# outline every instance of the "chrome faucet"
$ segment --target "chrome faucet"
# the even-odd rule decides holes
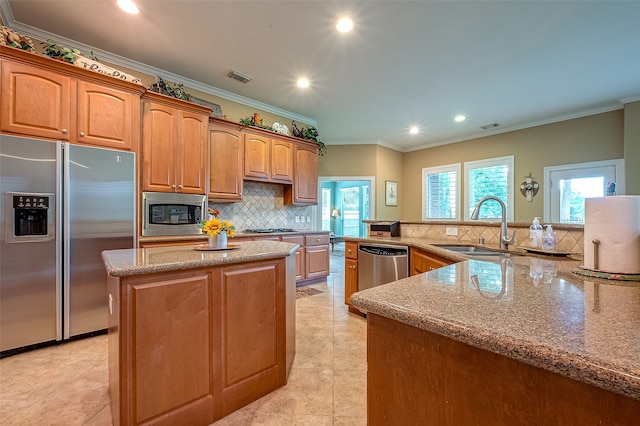
[[[509,238],[509,233],[507,225],[506,211],[506,207],[503,201],[499,198],[495,196],[487,196],[479,200],[472,214],[471,219],[474,220],[478,220],[480,208],[483,203],[488,200],[495,200],[500,204],[501,208],[501,216],[500,239],[500,249],[504,250],[508,250],[508,246],[515,243],[516,230],[515,229],[511,238]]]

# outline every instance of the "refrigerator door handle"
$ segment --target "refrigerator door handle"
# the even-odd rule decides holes
[[[70,180],[69,143],[63,143],[62,146],[62,185],[61,192],[62,190],[62,225],[64,230],[62,242],[64,256],[62,264],[63,270],[63,281],[62,285],[63,293],[63,313],[62,317],[63,325],[63,337],[66,341],[70,336],[70,250],[71,248],[69,230],[71,229],[70,224],[70,197],[64,192],[69,188]]]
[[[56,340],[62,340],[64,336],[63,328],[64,324],[64,315],[63,300],[65,292],[64,287],[65,280],[63,274],[65,267],[63,264],[64,255],[63,228],[64,224],[62,222],[64,206],[63,187],[63,168],[64,151],[62,142],[56,142],[56,199],[57,199],[55,212],[56,216],[55,226],[56,238],[56,326]]]

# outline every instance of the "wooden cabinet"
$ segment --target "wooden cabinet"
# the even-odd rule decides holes
[[[209,181],[208,198],[210,202],[235,202],[242,201],[243,181],[243,157],[244,149],[243,136],[237,126],[229,126],[211,122],[209,128],[208,151],[209,161],[208,165],[209,175]]]
[[[2,90],[0,127],[2,131],[23,135],[124,150],[137,150],[139,134],[140,95],[144,89],[134,85],[134,90],[129,86],[118,87],[91,81],[92,73],[85,79],[41,67],[4,59],[2,63]],[[114,83],[121,83],[114,78]]]
[[[317,146],[306,144],[294,144],[294,175],[293,184],[285,187],[284,194],[284,203],[296,205],[317,205],[318,181],[318,159]]]
[[[109,278],[109,293],[116,308],[109,317],[109,330],[119,330],[109,336],[110,388],[115,424],[151,424],[163,415],[165,424],[208,424],[212,422],[216,401],[220,399],[212,361],[215,357],[214,350],[219,350],[214,341],[219,314],[212,281],[208,272],[201,270],[123,278],[122,286],[117,278]]]
[[[218,315],[215,342],[220,345],[218,385],[221,389],[222,415],[226,415],[279,387],[286,384],[285,347],[285,309],[284,262],[264,261],[218,268],[213,275],[214,287],[214,297],[222,302]]]
[[[284,235],[281,237],[281,241],[296,244],[300,246],[295,254],[296,264],[296,281],[302,281],[305,277],[305,266],[306,262],[305,247],[305,240],[304,236],[300,236],[296,235],[288,236]]]
[[[305,279],[324,278],[329,274],[329,236],[326,234],[313,234],[305,236]]]
[[[208,108],[149,92],[144,95],[143,108],[142,183],[142,189],[146,191],[206,194],[206,165],[207,161],[205,140],[208,127]]]
[[[261,134],[245,132],[244,137],[244,179],[249,180],[283,183],[291,183],[293,180],[294,166],[293,168],[294,155],[294,151],[292,143],[274,138]]]
[[[412,276],[455,263],[451,260],[445,259],[433,254],[411,247],[410,250],[410,275]]]
[[[345,303],[349,308],[350,311],[359,311],[351,305],[351,295],[358,291],[358,243],[354,242],[345,242],[345,268],[344,272],[345,288]]]
[[[295,352],[295,284],[292,274],[293,258],[287,257],[228,265],[213,266],[184,271],[175,271],[107,279],[110,302],[109,327],[109,360],[110,394],[113,417],[115,425],[153,424],[208,425],[249,403],[286,384]]]

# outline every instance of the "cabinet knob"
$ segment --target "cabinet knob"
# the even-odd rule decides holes
[[[353,251],[350,249],[348,249],[347,252],[350,253]]]
[[[67,134],[68,130],[63,128],[61,131],[62,134]]]
[[[181,189],[183,188],[183,185],[181,184],[177,186]]]
[[[84,132],[80,132],[79,135],[80,137],[84,137],[85,135],[85,133]]]
[[[318,239],[317,238],[317,242],[320,242],[322,240]]]
[[[176,189],[176,185],[174,183],[172,186],[173,189]]]

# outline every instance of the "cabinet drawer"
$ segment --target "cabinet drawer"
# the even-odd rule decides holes
[[[351,259],[357,259],[358,257],[358,243],[354,242],[346,242],[345,245],[345,257]]]
[[[327,234],[321,234],[316,235],[309,235],[305,236],[305,246],[326,245],[330,244],[329,243],[329,235]]]
[[[304,236],[282,236],[281,239],[282,242],[286,242],[301,245],[299,246],[303,247],[305,242],[305,238]]]

